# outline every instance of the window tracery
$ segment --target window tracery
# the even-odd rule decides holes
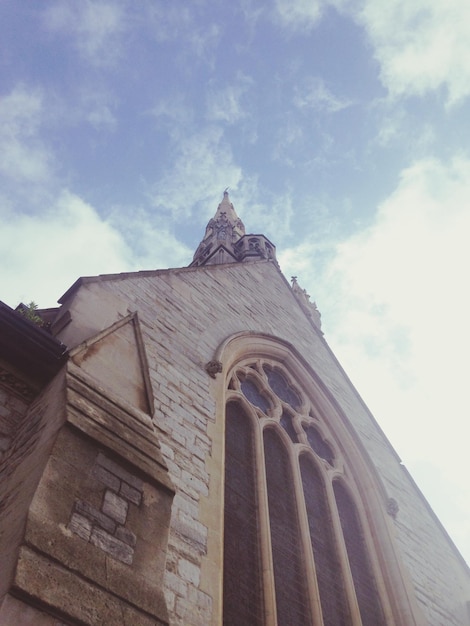
[[[226,423],[226,444],[224,559],[224,626],[241,624],[291,626],[384,626],[386,622],[365,541],[364,534],[353,497],[338,477],[343,472],[344,460],[326,421],[320,417],[312,400],[281,364],[263,358],[237,365],[229,378]],[[234,493],[253,490],[249,513],[245,501],[242,507],[235,504]],[[242,424],[244,444],[251,451],[243,455],[237,429]],[[238,552],[251,554],[257,561],[248,566]],[[237,580],[238,597],[230,585],[227,580]],[[245,603],[244,589],[247,584],[252,593]],[[251,619],[246,618],[247,604],[258,607],[250,610]],[[249,573],[246,584],[240,580],[248,569]],[[254,577],[258,577],[259,590],[255,592]]]

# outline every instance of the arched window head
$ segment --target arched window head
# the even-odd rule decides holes
[[[238,362],[229,373],[225,422],[224,591],[223,626],[383,626],[387,624],[376,578],[379,574],[365,536],[370,531],[361,524],[354,480],[355,471],[343,454],[346,443],[340,440],[335,423],[339,418],[334,412],[326,413],[314,382],[309,387],[308,376],[299,381],[285,363],[266,358],[254,358]]]

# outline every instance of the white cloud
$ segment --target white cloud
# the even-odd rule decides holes
[[[79,276],[121,271],[132,265],[130,250],[119,233],[89,205],[72,193],[64,191],[49,211],[42,214],[30,215],[22,214],[5,206],[0,206],[2,225],[0,233],[0,265],[2,269],[0,281],[0,298],[14,307],[20,301],[35,301],[42,307],[53,306],[62,294]]]
[[[277,127],[273,137],[275,142],[272,151],[272,159],[283,163],[289,167],[297,167],[296,158],[293,158],[292,154],[296,155],[296,149],[302,142],[305,136],[302,126],[298,122],[292,115],[287,115],[285,120]]]
[[[281,265],[287,276],[298,275],[300,285],[308,291],[320,309],[326,339],[441,520],[465,556],[470,559],[470,501],[455,494],[468,494],[468,441],[470,436],[467,362],[470,351],[470,299],[468,291],[470,212],[470,159],[458,156],[447,163],[434,159],[422,159],[403,171],[396,189],[379,208],[375,221],[370,227],[335,245],[307,239],[300,245],[280,254]]]
[[[29,89],[20,84],[9,94],[0,100],[0,172],[14,181],[23,182],[43,182],[51,175],[53,160],[52,155],[39,136],[44,114],[44,99],[41,91]]]
[[[198,203],[204,203],[204,210],[208,216],[214,211],[220,201],[223,190],[228,186],[234,189],[239,185],[242,179],[242,169],[234,163],[232,153],[224,138],[222,130],[215,126],[209,126],[200,131],[184,137],[179,141],[175,162],[167,171],[163,178],[157,182],[152,193],[152,203],[161,210],[171,212],[175,218],[188,217]]]
[[[191,256],[190,251],[165,228],[152,226],[152,218],[144,210],[134,209],[131,216],[129,210],[119,211],[107,219],[99,215],[96,209],[72,192],[63,190],[47,212],[23,215],[5,202],[0,201],[0,217],[2,224],[0,235],[0,299],[14,308],[20,301],[27,302],[33,300],[42,307],[55,306],[59,297],[81,276],[115,273],[188,264]]]
[[[150,31],[159,43],[175,41],[184,42],[187,49],[186,54],[190,54],[194,62],[194,54],[198,58],[211,61],[213,52],[220,41],[221,29],[217,23],[209,22],[205,19],[200,19],[199,11],[204,5],[199,6],[195,3],[192,4],[175,0],[171,3],[151,0],[146,3],[145,18]]]
[[[321,17],[326,4],[323,0],[275,0],[274,17],[282,26],[292,30],[299,30],[304,31],[309,30],[318,23]]]
[[[127,20],[125,2],[121,2],[101,0],[83,0],[78,3],[63,0],[49,7],[45,13],[45,24],[49,30],[67,35],[72,34],[79,52],[88,61],[98,66],[113,64],[122,54],[122,36],[126,29]]]
[[[224,122],[232,124],[247,116],[247,108],[243,105],[242,100],[244,95],[252,84],[252,80],[247,76],[239,74],[233,82],[223,87],[212,86],[209,90],[207,97],[207,116],[209,120],[219,122]]]
[[[334,261],[320,282],[310,288],[322,312],[329,340],[341,361],[414,476],[430,499],[439,516],[464,551],[470,552],[468,525],[460,520],[470,519],[470,506],[467,500],[449,503],[446,492],[467,491],[468,461],[469,412],[467,360],[470,349],[470,300],[467,287],[470,252],[468,237],[470,230],[470,160],[458,156],[447,164],[432,159],[419,161],[403,172],[397,190],[380,206],[375,225],[338,245]],[[428,478],[439,475],[440,485]]]
[[[349,16],[363,26],[372,45],[375,57],[380,65],[380,78],[392,97],[424,95],[445,87],[448,105],[456,104],[470,95],[470,38],[467,33],[470,20],[470,3],[466,0],[351,0],[275,0],[275,18],[286,30],[306,31],[315,26],[329,7]]]
[[[470,95],[470,39],[468,35],[468,25],[470,21],[470,3],[466,0],[413,0],[364,0],[361,11],[354,15],[364,26],[375,50],[375,55],[381,66],[381,79],[390,92],[392,96],[411,95],[422,95],[442,87],[447,89],[449,104],[453,104]]]
[[[168,97],[160,98],[153,107],[145,113],[151,115],[156,119],[158,126],[168,127],[170,132],[175,138],[186,132],[188,126],[193,122],[194,116],[194,110],[192,105],[187,103],[182,93],[175,93]]]
[[[106,130],[111,131],[115,130],[118,122],[114,112],[117,107],[117,98],[104,90],[96,86],[82,89],[79,96],[80,99],[78,113],[79,117],[83,118],[97,130]]]
[[[351,101],[343,99],[331,92],[325,84],[322,78],[318,77],[311,77],[308,79],[304,79],[301,86],[298,86],[295,90],[293,101],[295,106],[300,109],[312,109],[319,111],[330,113],[335,113],[352,105]]]

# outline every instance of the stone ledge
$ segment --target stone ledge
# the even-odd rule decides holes
[[[23,545],[20,551],[16,573],[12,591],[17,598],[28,597],[28,603],[32,600],[38,602],[46,609],[66,615],[72,621],[91,626],[98,624],[120,624],[130,626],[137,624],[141,626],[168,626],[168,618],[164,601],[158,603],[159,608],[158,613],[151,614],[142,611],[132,604],[96,585]]]

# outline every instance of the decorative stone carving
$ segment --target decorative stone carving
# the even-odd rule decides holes
[[[397,502],[394,498],[389,498],[387,502],[387,505],[386,509],[388,514],[395,519],[399,511],[399,506]]]
[[[291,279],[292,285],[292,290],[295,296],[301,307],[307,315],[311,320],[314,325],[320,330],[321,328],[321,315],[317,307],[316,303],[310,301],[310,295],[305,291],[307,290],[301,288],[297,281],[297,277],[292,275]]]
[[[245,234],[245,228],[241,220],[236,213],[226,190],[223,199],[217,209],[215,216],[208,222],[204,236],[195,253],[191,266],[195,266],[250,261],[264,259],[276,262],[275,246],[263,235]]]
[[[217,373],[221,373],[223,368],[222,367],[222,363],[216,360],[212,360],[207,363],[205,367],[206,371],[211,377],[215,379]]]

